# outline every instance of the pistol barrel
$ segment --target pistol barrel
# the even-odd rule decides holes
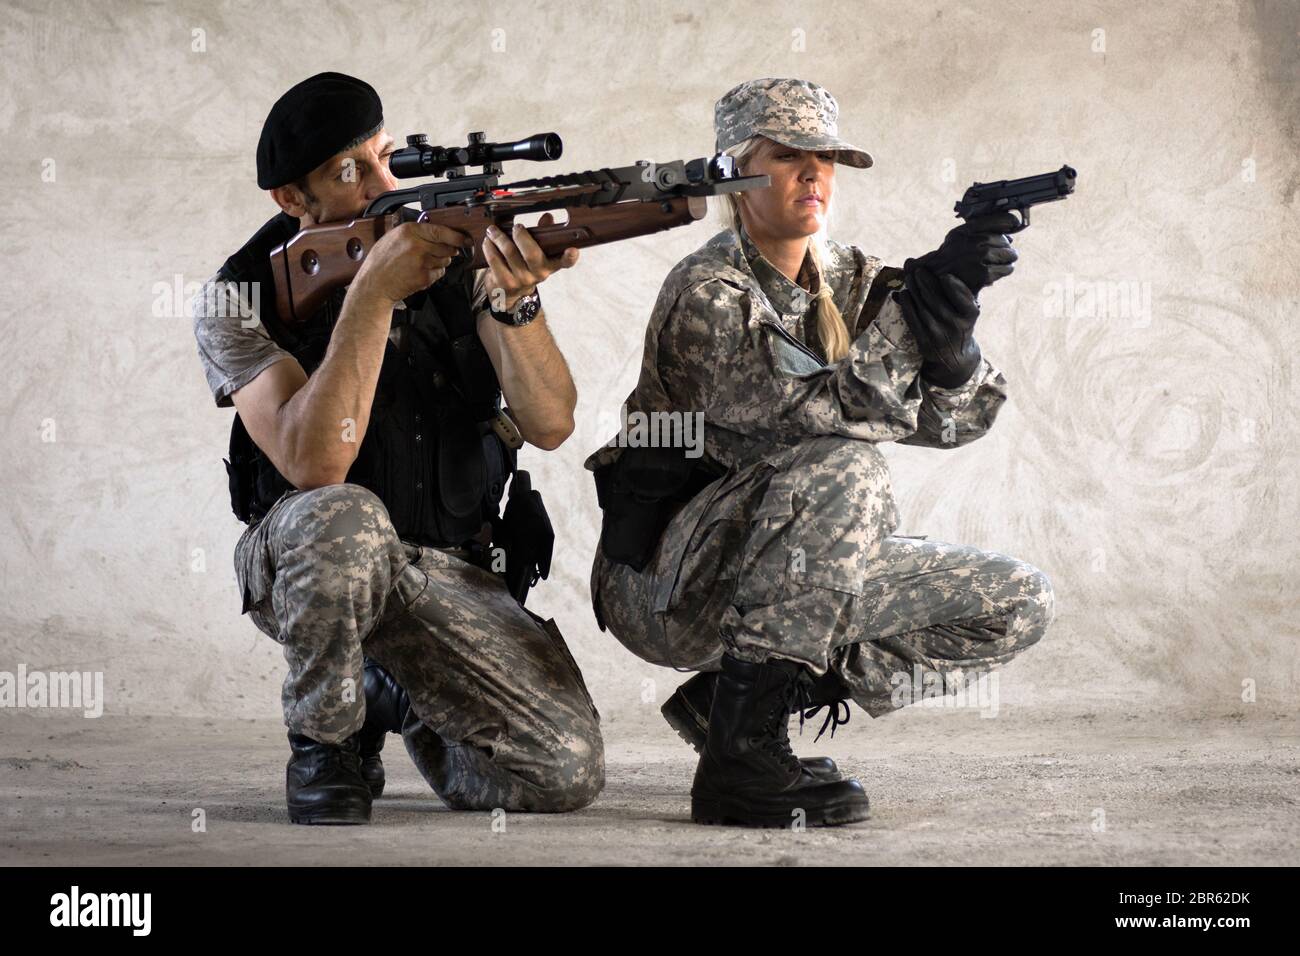
[[[1024,225],[1028,225],[1030,208],[1035,205],[1064,199],[1074,191],[1077,173],[1071,166],[1063,165],[1058,171],[1040,175],[988,183],[976,183],[968,189],[955,207],[956,216],[966,220],[1008,210],[1020,211]]]

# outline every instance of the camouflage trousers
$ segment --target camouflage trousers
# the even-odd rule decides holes
[[[452,809],[566,811],[589,805],[604,785],[604,755],[598,715],[576,665],[552,620],[540,624],[513,600],[498,576],[452,553],[401,541],[380,498],[356,484],[339,484],[284,495],[261,521],[249,527],[235,547],[235,565],[246,612],[260,630],[281,644],[289,667],[281,695],[287,728],[327,744],[341,741],[360,729],[365,715],[363,656],[378,660],[408,692],[411,708],[401,736],[416,766],[440,798]]]
[[[896,692],[903,682],[947,692],[1002,665],[1039,640],[1055,615],[1051,582],[1041,571],[1012,557],[967,546],[893,535],[897,522],[885,461],[873,444],[835,437],[816,437],[766,461],[731,472],[702,491],[672,519],[648,565],[641,571],[608,560],[598,547],[590,584],[597,621],[638,657],[655,664],[693,670],[717,670],[723,651],[752,662],[777,657],[803,662],[819,674],[831,669],[841,677],[853,699],[874,718],[921,697]]]

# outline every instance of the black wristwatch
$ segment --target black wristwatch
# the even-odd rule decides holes
[[[529,324],[536,318],[541,309],[540,297],[538,292],[535,288],[532,293],[522,297],[518,300],[512,309],[505,311],[499,311],[489,306],[490,315],[496,320],[504,325],[519,327]]]

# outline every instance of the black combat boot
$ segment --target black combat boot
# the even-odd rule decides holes
[[[702,753],[708,729],[708,718],[718,677],[717,672],[700,672],[681,684],[660,709],[668,724],[698,753]],[[814,679],[805,668],[800,675],[800,686],[804,691],[796,701],[795,711],[801,713],[801,726],[804,716],[810,717],[823,707],[832,707],[834,728],[848,721],[838,710],[839,703],[847,694],[834,673],[829,671],[821,678]],[[799,758],[801,765],[812,774],[826,780],[843,779],[834,760],[826,756]]]
[[[866,819],[869,808],[868,798],[857,779],[826,780],[805,770],[791,750],[786,725],[799,693],[798,684],[803,665],[775,658],[763,664],[748,663],[724,654],[710,713],[707,736],[692,788],[692,820],[703,824],[729,823],[747,826],[788,827],[801,817],[806,826],[845,824]]]
[[[374,798],[381,796],[385,786],[385,772],[380,754],[388,733],[400,733],[410,703],[406,693],[389,673],[376,661],[366,657],[364,667],[363,678],[366,701],[366,715],[359,737],[360,772]]]
[[[358,748],[359,734],[354,734],[339,744],[325,744],[308,737],[290,732],[288,736],[293,752],[286,769],[286,792],[290,822],[305,824],[367,824],[371,818],[371,793],[361,776]]]

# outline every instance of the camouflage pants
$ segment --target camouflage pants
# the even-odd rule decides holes
[[[709,486],[673,518],[649,564],[641,572],[607,560],[598,547],[590,580],[596,617],[635,655],[655,664],[695,670],[717,670],[723,650],[748,661],[762,661],[771,656],[801,661],[820,674],[830,668],[842,677],[853,699],[875,718],[896,709],[901,680],[952,690],[958,675],[970,680],[1005,663],[1040,639],[1055,615],[1051,583],[1041,571],[1015,558],[967,546],[892,535],[897,523],[884,459],[870,443],[819,436],[767,461],[731,473]]]
[[[552,620],[540,625],[512,599],[498,576],[451,553],[401,542],[379,497],[359,485],[341,484],[287,494],[241,537],[234,554],[246,611],[260,630],[281,643],[289,668],[281,696],[288,729],[331,744],[359,731],[364,719],[363,654],[377,660],[406,689],[412,706],[402,737],[414,763],[437,794],[452,809],[563,811],[589,805],[604,785],[604,760],[599,718],[578,669]]]

